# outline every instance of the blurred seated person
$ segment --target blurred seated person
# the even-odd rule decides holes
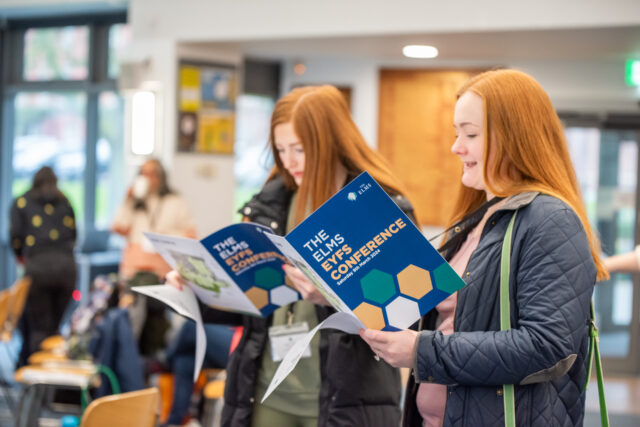
[[[75,216],[69,200],[58,188],[56,175],[50,167],[42,167],[34,176],[31,189],[14,201],[10,211],[10,238],[13,250],[18,262],[24,264],[25,275],[32,279],[31,285],[20,324],[23,341],[19,364],[25,364],[29,356],[38,349],[43,339],[57,333],[60,322],[74,290],[76,281],[76,266],[73,252],[76,239]]]
[[[194,385],[193,376],[195,364],[195,348],[196,332],[195,321],[187,320],[183,325],[176,338],[170,345],[167,351],[167,358],[174,376],[173,402],[167,423],[170,426],[182,424],[190,406],[192,392]],[[227,364],[235,328],[218,324],[204,323],[204,328],[207,340],[206,350],[202,368],[225,369]]]
[[[170,188],[165,170],[159,160],[150,158],[142,164],[138,175],[128,190],[124,201],[117,211],[111,230],[126,238],[126,245],[123,251],[119,271],[120,279],[127,283],[129,287],[134,286],[158,284],[171,268],[155,250],[142,233],[147,232],[186,237],[196,237],[194,221],[190,210],[185,200]],[[164,347],[164,334],[170,326],[164,315],[166,309],[163,303],[148,300],[141,296],[135,296],[136,304],[129,309],[134,335],[139,338],[140,349],[143,355],[151,355]]]
[[[627,273],[640,272],[640,244],[633,251],[617,255],[614,255],[604,259],[605,266],[610,273]]]

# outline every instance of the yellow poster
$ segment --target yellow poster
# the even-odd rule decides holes
[[[197,67],[184,65],[180,67],[179,76],[179,109],[188,112],[197,112],[201,107],[200,69]]]
[[[234,130],[234,115],[231,113],[223,114],[215,114],[201,115],[199,120],[198,141],[198,145],[197,152],[210,153],[233,154]]]

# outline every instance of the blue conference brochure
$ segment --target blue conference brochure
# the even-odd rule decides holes
[[[411,221],[368,173],[364,172],[339,191],[284,238],[268,235],[291,261],[302,270],[338,311],[354,313],[368,328],[383,330],[395,330],[406,329],[445,298],[464,286],[464,282]]]

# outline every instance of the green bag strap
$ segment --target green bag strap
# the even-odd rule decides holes
[[[599,332],[596,325],[594,304],[591,300],[590,312],[591,316],[589,325],[590,339],[589,343],[588,362],[587,374],[585,386],[585,390],[586,392],[591,375],[594,356],[595,356],[597,381],[599,401],[601,424],[604,427],[609,427],[609,420],[604,391],[603,368],[602,370],[601,358],[599,348]]]
[[[98,374],[102,373],[107,377],[110,383],[112,391],[112,394],[120,394],[121,390],[120,388],[120,384],[115,374],[108,366],[104,365],[96,365],[96,370],[94,374]],[[90,381],[86,386],[82,388],[81,393],[81,413],[83,413],[90,402],[91,398],[89,393]]]
[[[501,256],[500,293],[500,323],[501,331],[505,331],[511,329],[510,316],[509,282],[510,272],[510,259],[511,249],[512,231],[517,212],[515,210],[508,225],[503,242]],[[505,427],[516,427],[515,408],[515,396],[513,384],[503,384],[503,396],[505,419]]]

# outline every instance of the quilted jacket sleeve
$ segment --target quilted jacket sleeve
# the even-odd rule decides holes
[[[416,348],[415,378],[420,381],[432,381],[443,384],[477,385],[523,384],[556,379],[568,372],[584,344],[588,331],[589,305],[595,278],[595,269],[584,230],[575,213],[566,207],[550,212],[513,239],[522,239],[519,251],[512,254],[511,282],[515,280],[516,291],[512,298],[512,329],[507,331],[456,332],[447,336],[435,331],[425,331],[420,334]]]

